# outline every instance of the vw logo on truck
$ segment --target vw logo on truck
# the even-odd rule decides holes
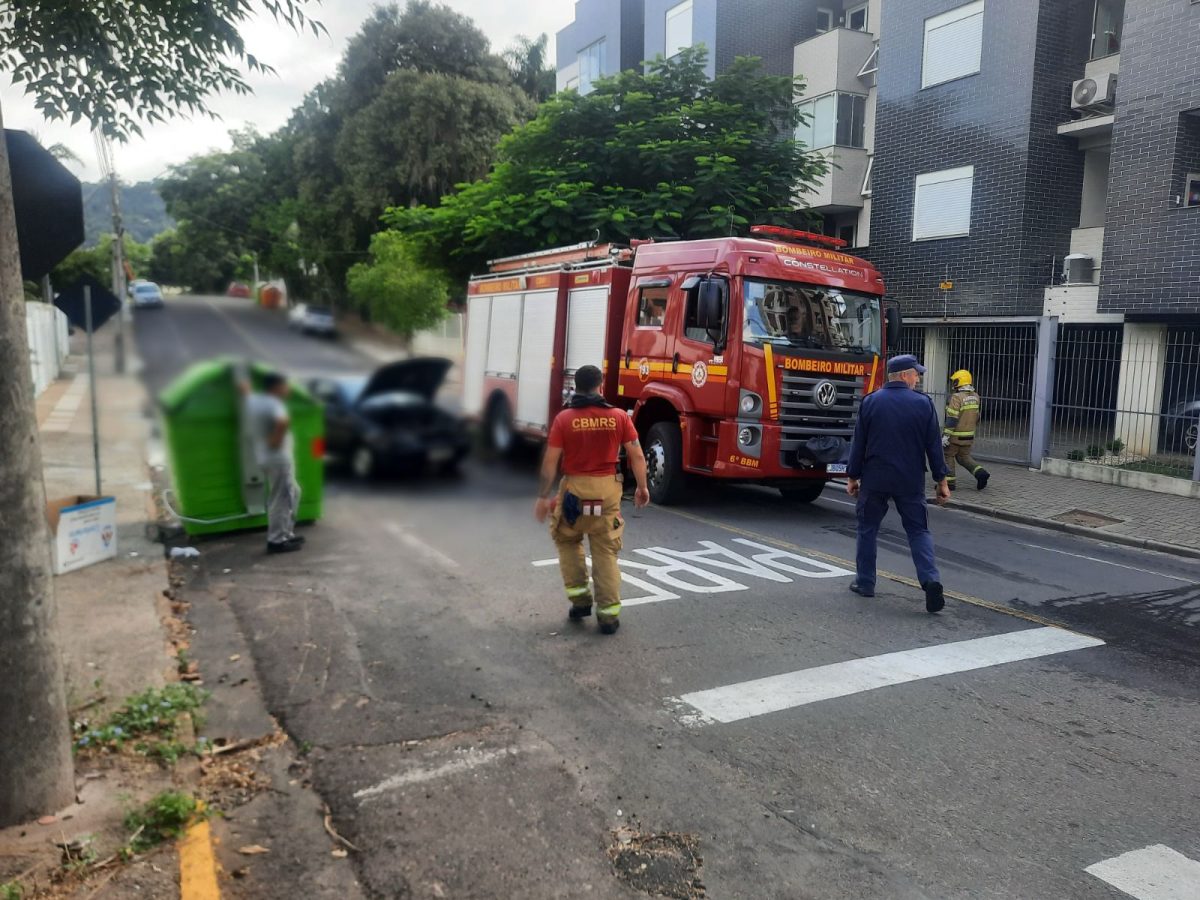
[[[838,390],[836,385],[832,382],[828,380],[822,380],[813,388],[813,395],[815,403],[820,407],[824,409],[828,409],[833,407],[837,401],[838,397]]]

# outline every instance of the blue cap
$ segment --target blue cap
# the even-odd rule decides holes
[[[914,355],[905,354],[891,358],[888,363],[888,373],[893,374],[914,369],[920,374],[925,374],[926,368],[920,364]]]

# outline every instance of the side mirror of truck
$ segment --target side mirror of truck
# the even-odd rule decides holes
[[[706,331],[712,341],[717,352],[723,352],[725,341],[725,332],[728,302],[726,281],[714,278],[704,278],[697,284],[696,311],[697,324]]]
[[[903,321],[899,305],[894,301],[885,301],[884,307],[886,327],[887,351],[890,355],[894,355],[901,341]]]

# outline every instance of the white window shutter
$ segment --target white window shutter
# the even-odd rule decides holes
[[[916,176],[913,223],[913,240],[922,240],[963,236],[970,233],[971,207],[973,188],[973,166]]]
[[[984,1],[978,0],[942,14],[925,20],[925,32],[922,77],[922,87],[926,88],[980,72],[983,40]]]

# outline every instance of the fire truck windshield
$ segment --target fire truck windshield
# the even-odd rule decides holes
[[[744,281],[744,341],[751,343],[771,342],[773,346],[843,350],[878,355],[881,345],[881,322],[879,297],[831,287],[794,282],[751,280]]]

